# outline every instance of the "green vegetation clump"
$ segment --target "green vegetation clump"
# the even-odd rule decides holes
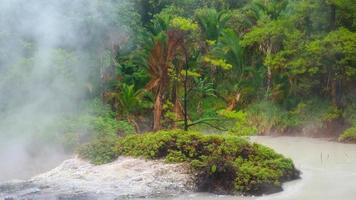
[[[101,137],[94,140],[90,143],[80,146],[77,151],[81,158],[88,160],[92,163],[98,165],[108,163],[114,161],[118,156],[117,152],[115,149],[117,138],[112,137],[108,136],[104,136],[106,137]]]
[[[345,120],[346,118],[346,123],[350,124],[351,127],[343,132],[344,133],[340,135],[339,140],[341,142],[343,142],[356,143],[356,96],[354,95],[349,97],[352,98],[352,101],[345,110],[344,115]]]
[[[250,105],[246,110],[249,120],[251,123],[256,125],[259,133],[266,133],[272,130],[273,129],[278,129],[282,130],[285,128],[283,123],[282,123],[285,118],[287,114],[286,111],[283,110],[279,107],[271,102],[267,101],[263,101]]]
[[[281,190],[281,182],[297,178],[299,174],[295,168],[292,161],[275,152],[271,149],[258,144],[252,144],[245,139],[231,135],[206,135],[196,132],[187,132],[179,130],[173,130],[137,135],[131,135],[118,139],[114,146],[113,141],[99,140],[82,148],[79,153],[82,158],[90,159],[94,164],[100,164],[111,161],[118,156],[125,156],[142,157],[148,159],[163,159],[167,162],[176,163],[186,162],[190,164],[194,174],[196,174],[196,180],[199,190],[204,191],[223,193],[233,193],[238,192],[248,194],[261,194]]]
[[[356,141],[356,127],[352,127],[344,131],[342,135],[341,134],[338,140],[341,142],[345,142],[348,143],[346,142],[355,143]]]
[[[228,133],[240,136],[245,136],[256,135],[257,131],[257,128],[252,124],[248,122],[247,113],[240,111],[239,112],[226,110],[222,110],[218,112],[220,113],[218,114],[228,119],[234,121],[234,124],[229,128]]]
[[[290,105],[288,109],[284,108],[283,105],[280,105],[271,101],[259,101],[255,103],[250,104],[245,110],[247,123],[256,126],[258,134],[267,134],[271,132],[284,133],[291,131],[301,132],[302,128],[307,126],[311,123],[317,127],[315,131],[322,132],[327,128],[328,124],[331,124],[336,121],[342,117],[342,111],[334,106],[330,102],[317,98],[313,98],[311,99],[302,101],[294,105]]]

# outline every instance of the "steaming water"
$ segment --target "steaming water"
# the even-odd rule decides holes
[[[91,134],[84,127],[79,130],[70,130],[70,126],[63,126],[82,113],[85,103],[101,92],[101,80],[103,73],[111,69],[110,53],[113,46],[124,46],[133,36],[127,24],[131,24],[131,18],[124,17],[133,7],[130,0],[12,0],[0,0],[0,181],[12,178],[27,178],[32,173],[39,173],[54,167],[62,162],[70,144],[74,144],[80,141],[74,141],[77,135],[83,136]],[[66,147],[66,151],[63,150],[62,143]],[[41,165],[34,165],[37,161]]]
[[[39,174],[52,169],[61,164],[66,159],[70,158],[70,155],[65,153],[66,152],[60,153],[56,152],[52,151],[45,151],[41,152],[35,156],[31,157],[27,155],[21,156],[15,158],[11,158],[11,163],[6,160],[4,161],[9,163],[4,163],[0,170],[0,182],[9,180],[18,179],[28,179],[37,174]],[[0,155],[0,159],[8,156],[6,155]]]
[[[293,159],[297,168],[302,171],[302,178],[298,180],[284,184],[284,191],[279,193],[260,197],[226,196],[220,196],[204,193],[189,193],[173,197],[167,198],[167,195],[171,195],[173,191],[164,190],[160,194],[164,197],[160,198],[156,197],[151,199],[186,200],[212,200],[216,199],[227,200],[333,200],[337,199],[344,200],[352,200],[356,199],[354,194],[356,186],[356,145],[336,143],[321,139],[315,139],[296,137],[253,137],[252,141],[264,144]],[[146,197],[150,196],[147,191],[139,192],[135,186],[137,183],[126,189],[119,184],[118,187],[126,193],[131,193],[127,190],[134,188],[139,197],[141,193]],[[157,168],[143,165],[140,167],[145,169],[139,173],[149,175],[144,172],[151,168],[155,169]],[[104,172],[97,172],[95,176],[106,176]],[[159,173],[163,179],[170,176]],[[54,170],[58,176],[63,172]],[[137,176],[138,171],[131,174]],[[51,181],[51,176],[48,176],[48,180]],[[101,199],[93,197],[88,199]],[[65,184],[75,184],[69,182]],[[176,180],[180,177],[177,175]],[[154,183],[159,185],[155,180]],[[103,184],[99,183],[99,187]]]

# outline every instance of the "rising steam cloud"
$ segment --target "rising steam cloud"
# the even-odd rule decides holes
[[[94,82],[100,81],[100,70],[108,65],[105,61],[105,49],[119,42],[129,34],[129,30],[125,23],[125,17],[122,11],[131,6],[129,2],[118,0],[114,1],[98,0],[0,0],[0,181],[12,178],[21,178],[27,175],[28,163],[35,161],[34,153],[44,159],[39,161],[42,166],[46,161],[48,164],[63,157],[60,149],[45,145],[41,141],[45,136],[47,140],[51,140],[51,133],[46,133],[59,117],[78,112],[78,104],[88,97],[88,93],[92,92],[92,85],[99,85]]]

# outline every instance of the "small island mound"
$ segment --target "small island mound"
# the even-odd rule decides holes
[[[163,159],[169,163],[188,163],[195,180],[196,187],[200,191],[217,193],[222,194],[238,194],[259,195],[277,192],[282,190],[281,183],[299,178],[300,173],[295,167],[291,159],[286,158],[282,155],[267,147],[257,144],[253,144],[243,138],[231,135],[206,135],[196,132],[187,132],[179,130],[172,130],[151,133],[131,135],[116,139],[103,137],[89,144],[82,146],[79,150],[80,157],[89,160],[95,164],[103,164],[113,161],[120,156],[140,157],[154,160]]]

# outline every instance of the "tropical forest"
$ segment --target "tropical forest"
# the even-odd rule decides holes
[[[356,2],[352,0],[75,0],[0,0],[0,200],[119,200],[123,199],[214,200],[350,200],[355,199],[356,175]]]

